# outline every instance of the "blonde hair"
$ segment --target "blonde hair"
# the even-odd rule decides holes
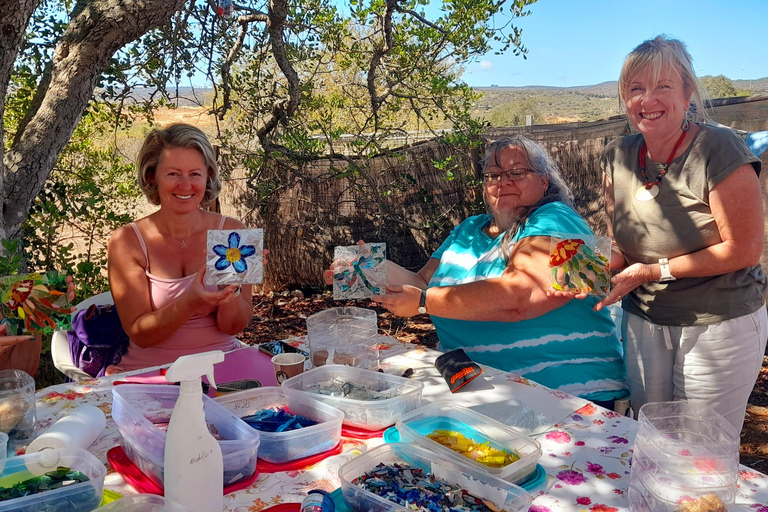
[[[710,120],[705,108],[705,90],[701,85],[693,69],[693,61],[684,44],[680,40],[668,38],[665,34],[646,40],[629,53],[624,61],[618,83],[619,102],[621,108],[625,109],[625,102],[630,85],[637,75],[647,70],[651,70],[654,81],[658,80],[664,66],[669,66],[681,77],[685,94],[691,97],[691,106],[686,115],[688,120],[706,122]]]
[[[162,129],[153,129],[146,137],[139,151],[136,164],[138,183],[139,187],[151,204],[160,205],[160,198],[154,176],[162,151],[167,148],[180,148],[193,149],[199,152],[204,160],[207,170],[206,190],[201,205],[204,209],[209,207],[218,196],[221,190],[221,185],[218,168],[213,147],[204,132],[193,126],[179,122]]]

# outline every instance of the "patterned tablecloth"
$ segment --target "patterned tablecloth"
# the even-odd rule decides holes
[[[532,435],[541,445],[543,454],[539,462],[547,472],[546,482],[531,491],[533,502],[531,512],[579,511],[612,512],[628,507],[626,494],[629,483],[630,463],[637,422],[577,398],[556,392],[515,375],[488,368],[476,385],[451,396],[444,382],[440,381],[431,363],[438,353],[411,345],[395,343],[382,347],[383,368],[388,373],[400,373],[405,366],[415,369],[413,377],[425,382],[424,401],[449,397],[459,403],[501,419],[511,411],[529,408],[538,414],[539,424]],[[382,443],[381,439],[361,441],[343,438],[343,452],[302,470],[259,475],[252,487],[225,496],[225,511],[258,512],[280,502],[300,502],[310,489],[318,488],[330,491],[339,487],[338,470],[340,466],[366,449]],[[40,433],[77,406],[88,404],[99,407],[107,415],[107,428],[88,450],[107,465],[106,452],[119,443],[118,429],[111,418],[113,381],[122,376],[94,380],[79,384],[71,383],[48,387],[37,392],[37,413]],[[768,476],[742,467],[738,484],[737,503],[741,509],[768,512]],[[131,495],[136,492],[109,466],[104,488]],[[492,403],[494,390],[506,393],[510,388],[514,397],[504,401],[501,407]],[[306,346],[305,336],[285,340],[296,346]]]

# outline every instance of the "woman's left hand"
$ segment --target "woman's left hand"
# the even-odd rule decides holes
[[[418,308],[422,290],[416,286],[408,285],[386,285],[387,294],[379,296],[375,296],[371,298],[372,301],[380,304],[397,316],[406,317],[414,316],[418,314]]]
[[[612,288],[609,294],[594,306],[594,311],[599,311],[604,307],[619,301],[625,296],[637,287],[646,282],[654,280],[652,266],[636,262],[611,278]]]

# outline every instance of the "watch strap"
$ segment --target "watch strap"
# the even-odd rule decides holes
[[[667,282],[677,280],[671,273],[669,265],[669,262],[667,258],[660,258],[659,261],[660,270],[661,274],[659,282]]]
[[[420,314],[423,314],[427,312],[426,307],[426,295],[427,289],[425,288],[426,289],[422,289],[420,297],[419,306],[417,310]]]

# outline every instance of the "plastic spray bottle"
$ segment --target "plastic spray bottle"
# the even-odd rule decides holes
[[[208,429],[204,416],[201,380],[202,375],[206,375],[210,384],[216,387],[213,375],[213,365],[224,360],[224,353],[218,350],[203,353],[179,357],[166,372],[166,379],[170,382],[180,382],[180,394],[173,410],[167,432],[164,457],[164,490],[167,498],[192,510],[203,512],[221,512],[223,508],[223,464],[220,446]]]

